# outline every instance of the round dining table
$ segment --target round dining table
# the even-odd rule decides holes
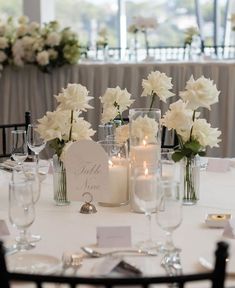
[[[53,256],[60,260],[64,252],[71,253],[83,254],[81,247],[84,246],[92,247],[99,251],[108,251],[115,248],[100,248],[97,244],[97,227],[112,226],[110,227],[123,226],[129,226],[131,231],[131,248],[135,249],[138,242],[147,239],[148,231],[147,220],[144,214],[132,212],[129,205],[118,207],[101,207],[98,203],[93,203],[96,207],[98,213],[90,214],[83,214],[79,212],[83,202],[72,202],[67,206],[56,206],[53,199],[53,175],[49,173],[46,179],[42,182],[40,199],[36,204],[36,217],[34,222],[30,228],[30,232],[41,235],[41,240],[36,243],[36,247],[30,251],[22,252],[7,256],[7,258],[14,257],[19,253],[28,254],[32,256],[36,254]],[[188,206],[183,206],[183,219],[181,224],[173,233],[175,245],[181,249],[181,258],[183,273],[193,273],[205,271],[207,269],[200,260],[203,259],[213,265],[216,243],[221,240],[225,241],[229,243],[229,260],[228,267],[227,287],[235,286],[235,239],[227,236],[223,236],[224,228],[210,228],[205,222],[206,216],[211,213],[228,214],[235,217],[235,168],[233,168],[233,161],[231,161],[231,166],[229,170],[224,172],[213,172],[205,170],[201,170],[200,175],[200,198],[196,205]],[[9,235],[0,236],[7,246],[14,242],[15,238],[18,234],[18,230],[10,224],[8,213],[8,188],[11,175],[9,171],[0,170],[0,219],[5,221],[9,231]],[[124,255],[125,260],[139,268],[146,275],[163,275],[166,273],[160,264],[163,256],[160,252],[157,256]],[[106,258],[93,258],[85,256],[82,265],[77,271],[77,275],[95,275]],[[157,225],[155,213],[152,216],[152,233],[153,239],[156,243],[165,242],[165,232]]]

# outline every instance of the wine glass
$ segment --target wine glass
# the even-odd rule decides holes
[[[12,136],[13,145],[12,146],[12,151],[11,153],[12,157],[17,163],[19,167],[22,167],[22,164],[26,159],[28,155],[26,136],[26,131],[24,130],[15,130],[11,132]]]
[[[10,221],[19,231],[19,238],[15,246],[19,251],[25,250],[29,250],[36,247],[28,241],[27,236],[27,228],[32,225],[35,219],[35,210],[33,200],[33,193],[32,184],[30,181],[26,181],[22,179],[18,180],[14,177],[14,181],[10,181],[9,188],[9,217]]]
[[[36,128],[39,127],[35,124],[30,124],[28,125],[27,134],[27,142],[29,149],[35,153],[36,159],[37,168],[38,170],[39,160],[39,153],[45,148],[46,142],[40,135]]]
[[[181,250],[174,245],[174,244],[172,235],[173,231],[179,227],[182,221],[182,210],[181,187],[179,182],[173,180],[167,181],[162,180],[158,182],[158,201],[156,217],[157,223],[166,233],[166,242],[161,248],[162,251],[168,253],[169,255],[177,253]]]
[[[138,242],[139,249],[150,250],[157,248],[158,244],[152,240],[151,221],[152,217],[152,213],[156,211],[157,205],[157,185],[158,177],[157,168],[153,166],[146,166],[142,167],[134,167],[134,177],[132,185],[132,191],[134,198],[135,205],[139,208],[139,210],[143,211],[145,215],[148,220],[148,239],[139,243]]]

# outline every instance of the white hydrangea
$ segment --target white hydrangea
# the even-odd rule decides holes
[[[104,124],[105,124],[113,120],[118,115],[118,111],[117,107],[111,106],[109,107],[108,107],[104,109],[103,110],[101,117],[101,123]]]
[[[16,36],[18,37],[22,37],[27,34],[28,30],[28,26],[24,24],[20,25],[16,30]]]
[[[61,35],[58,33],[56,32],[52,32],[47,35],[46,41],[45,43],[49,46],[51,47],[59,45],[61,40]]]
[[[35,34],[40,28],[40,24],[36,22],[32,21],[34,22],[30,22],[28,26],[28,32],[31,34]]]
[[[39,65],[44,66],[48,64],[49,64],[49,53],[45,50],[44,50],[40,52],[36,55],[36,61],[37,61]]]
[[[86,139],[84,140],[91,140],[91,138],[95,133],[96,132],[92,129],[91,128],[91,124],[87,121],[82,118],[83,117],[79,117],[74,121],[72,129],[72,140],[74,141]]]
[[[156,139],[158,131],[158,123],[153,118],[149,118],[146,114],[144,117],[139,116],[139,117],[132,121],[131,126],[131,137],[139,139],[139,141],[147,140],[148,143],[151,143],[156,142]]]
[[[27,16],[23,15],[18,18],[18,23],[24,25],[28,23],[29,22],[29,18]]]
[[[89,92],[86,87],[80,84],[78,84],[72,83],[74,84],[69,83],[66,89],[63,88],[61,93],[55,97],[59,103],[58,109],[65,110],[86,111],[88,110],[86,109],[91,109],[94,108],[87,103],[94,97],[87,96]]]
[[[51,48],[52,49],[48,49],[49,57],[49,58],[54,60],[55,59],[58,57],[58,52],[55,50]]]
[[[179,95],[186,103],[187,101],[187,107],[193,110],[194,110],[200,107],[204,107],[210,110],[210,105],[214,104],[214,103],[218,102],[218,98],[220,91],[217,90],[216,85],[213,84],[213,81],[202,76],[196,80],[195,81],[193,76],[191,76],[186,85],[185,90],[186,91],[181,91]]]
[[[168,90],[172,89],[173,85],[172,86],[171,79],[173,78],[167,77],[166,73],[162,73],[158,71],[153,71],[148,75],[147,79],[143,79],[142,82],[143,91],[141,95],[141,96],[145,96],[152,95],[152,93],[155,93],[163,102],[167,102],[166,101],[169,97],[174,96],[174,93],[173,93]]]
[[[216,147],[220,146],[217,144],[222,140],[218,139],[221,134],[221,131],[218,130],[218,128],[212,128],[210,123],[209,123],[204,119],[196,119],[193,125],[192,133],[192,137],[197,140],[200,144],[200,145],[204,147],[209,146],[212,148],[212,147]]]

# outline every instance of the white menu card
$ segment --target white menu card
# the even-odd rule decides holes
[[[64,162],[66,170],[67,191],[68,199],[73,201],[83,201],[82,195],[86,192],[90,193],[95,201],[102,201],[108,191],[108,157],[102,147],[97,143],[91,140],[82,140],[72,143],[67,149]]]

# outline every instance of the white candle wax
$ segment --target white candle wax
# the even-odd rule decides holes
[[[114,164],[109,166],[109,184],[110,189],[107,202],[112,203],[123,203],[127,201],[128,189],[128,166],[122,165],[118,165]]]
[[[153,145],[148,144],[146,145],[131,146],[130,150],[130,154],[131,162],[137,164],[137,165],[141,165],[145,162],[149,163],[153,163],[155,164],[159,161],[160,157],[160,145],[156,144],[151,144]]]

